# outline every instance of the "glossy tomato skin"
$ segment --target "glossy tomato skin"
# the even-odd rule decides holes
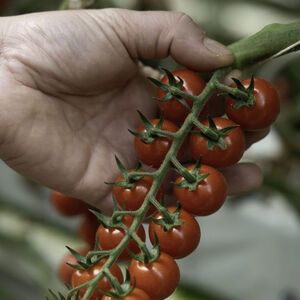
[[[152,221],[149,224],[149,236],[152,244],[155,244],[155,233],[160,243],[160,249],[174,258],[179,259],[185,257],[193,252],[197,247],[200,241],[201,232],[200,227],[198,223],[194,217],[189,213],[182,209],[181,208],[180,215],[181,225],[174,227],[169,231],[165,231],[163,227],[159,225]],[[154,216],[154,219],[163,219],[161,212]],[[177,209],[174,207],[167,208],[170,212],[174,212]]]
[[[190,70],[184,69],[179,69],[172,72],[175,77],[180,77],[183,81],[183,88],[182,90],[194,96],[198,95],[202,92],[205,87],[206,83],[197,73]],[[182,124],[189,112],[186,107],[183,106],[176,98],[172,98],[170,101],[164,102],[160,101],[158,102],[159,108],[163,116],[167,119],[173,122],[178,125]],[[157,98],[161,99],[165,96],[165,92],[161,89],[158,88],[157,93]],[[161,80],[162,83],[168,84],[168,79],[165,75]],[[192,107],[193,102],[187,99],[186,101],[189,106]]]
[[[73,273],[71,281],[71,286],[74,288],[91,280],[97,276],[106,262],[108,260],[104,259],[103,259],[94,266],[89,269],[81,271],[82,270],[77,270]],[[98,284],[91,298],[89,299],[97,300],[101,299],[103,295],[101,291],[100,290],[104,291],[108,291],[112,288],[108,280],[104,277]],[[111,274],[115,276],[120,283],[122,282],[123,278],[122,272],[120,268],[117,264],[113,264],[110,269]],[[81,289],[78,296],[83,297],[87,289]]]
[[[202,165],[200,171],[202,173],[206,173],[210,175],[208,177],[198,184],[196,191],[190,191],[186,188],[182,189],[174,185],[174,194],[176,198],[180,203],[183,209],[187,211],[192,214],[200,216],[206,216],[214,213],[221,208],[225,201],[227,194],[228,189],[226,181],[223,175],[219,171],[212,167],[206,165]],[[183,181],[183,176],[178,176],[174,184],[178,184]],[[189,170],[193,170],[195,165],[190,165],[186,168]]]
[[[125,210],[134,211],[140,208],[143,203],[145,198],[153,183],[153,178],[149,176],[145,176],[133,184],[135,185],[130,188],[119,187],[117,186],[113,186],[112,193],[117,202],[118,202],[119,206]],[[159,190],[155,198],[159,201],[162,196],[162,192],[163,191]],[[119,175],[114,182],[120,182],[125,181],[123,177]],[[152,215],[156,207],[151,206],[147,215]]]
[[[116,228],[107,228],[102,225],[100,225],[97,231],[97,235],[99,243],[100,248],[103,250],[108,250],[113,249],[117,246],[118,246],[122,239],[124,238],[125,234],[124,230]],[[137,254],[141,251],[140,250],[136,242],[132,240],[128,243],[127,249],[136,254]],[[141,238],[141,240],[145,241],[146,236],[145,235],[145,231],[143,225],[141,225],[137,231],[137,235]],[[125,216],[123,219],[123,224],[128,228],[130,227],[133,221],[133,217],[129,216]],[[130,257],[129,253],[125,249],[118,258],[122,259],[129,259]]]
[[[99,226],[99,222],[96,217],[96,216],[89,212],[87,213],[86,213],[83,220],[78,229],[78,236],[83,240],[88,243],[89,247],[93,247],[95,243],[95,237],[97,230]]]
[[[74,265],[77,264],[77,261],[75,257],[69,252],[63,257],[63,258],[60,264],[58,272],[58,276],[61,281],[62,282],[70,285],[72,276],[75,271],[75,269],[69,266],[67,263]],[[90,249],[88,248],[82,248],[77,251],[80,255],[84,256],[88,253]]]
[[[259,78],[254,78],[254,96],[255,98],[253,107],[248,107],[244,106],[238,109],[234,109],[235,100],[230,98],[226,99],[226,113],[229,118],[241,126],[243,129],[251,131],[264,129],[270,126],[276,119],[280,112],[280,102],[278,94],[274,86],[269,82],[263,79]],[[249,79],[241,81],[245,87],[248,87],[250,83]]]
[[[204,137],[195,134],[191,134],[189,142],[190,149],[192,157],[196,160],[201,160],[205,164],[210,165],[214,167],[220,168],[230,166],[238,162],[242,157],[246,147],[246,143],[244,134],[241,128],[237,127],[230,132],[224,139],[227,148],[224,150],[217,146],[212,149],[208,149],[208,141]],[[233,121],[223,118],[213,118],[214,121],[218,129],[222,129],[227,127],[237,125]],[[208,121],[204,120],[202,123],[206,126],[208,126]]]
[[[88,206],[82,201],[78,199],[67,196],[59,192],[55,191],[53,191],[50,196],[50,200],[54,208],[61,214],[65,216],[74,216],[79,215],[84,213],[88,210]]]
[[[130,293],[130,294],[124,297],[120,298],[115,298],[107,296],[103,296],[102,299],[103,300],[151,300],[151,299],[143,290],[136,288]]]
[[[162,300],[166,298],[172,294],[175,290],[178,285],[180,278],[180,273],[179,268],[175,261],[172,257],[165,253],[161,252],[159,258],[155,261],[151,263],[147,264],[142,263],[134,259],[133,258],[129,266],[129,271],[131,275],[131,279],[133,284],[144,291],[150,296],[152,300]]]
[[[164,159],[172,144],[172,139],[163,137],[156,137],[154,142],[148,144],[143,142],[142,140],[136,137],[135,140],[135,147],[137,155],[139,160],[145,164],[152,167],[157,168],[160,166]],[[172,132],[177,132],[178,128],[175,124],[165,119],[160,129]],[[184,152],[184,147],[182,147],[178,155],[178,159],[181,160],[183,156]],[[154,119],[150,121],[153,125],[157,125],[159,123],[159,119]],[[138,128],[138,132],[145,132],[145,128],[143,124],[142,126]]]

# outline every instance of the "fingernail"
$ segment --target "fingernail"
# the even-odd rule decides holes
[[[233,53],[226,47],[220,43],[216,41],[209,38],[205,38],[203,42],[204,45],[208,51],[217,56],[225,56],[232,57],[233,60]]]

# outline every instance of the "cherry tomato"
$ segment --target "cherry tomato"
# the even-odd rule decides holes
[[[160,225],[157,224],[153,221],[150,222],[149,227],[149,236],[152,244],[155,244],[155,233],[160,243],[160,249],[174,258],[177,259],[185,257],[194,251],[197,247],[200,241],[201,234],[199,225],[195,218],[187,212],[181,209],[179,216],[179,218],[182,224],[172,228],[171,230],[167,231]],[[161,213],[158,213],[153,219],[162,219],[163,217]],[[174,207],[167,208],[170,212],[174,212],[177,209]]]
[[[182,90],[194,96],[199,95],[204,89],[206,84],[204,80],[196,73],[190,70],[184,69],[179,69],[172,72],[175,77],[180,77],[183,81],[183,86]],[[187,108],[182,105],[176,98],[172,98],[172,99],[166,102],[159,101],[158,103],[160,110],[165,118],[179,125],[182,124],[189,112]],[[162,99],[166,94],[162,89],[157,89],[157,98]],[[162,83],[168,84],[168,79],[165,75],[161,80]],[[187,104],[192,108],[193,101],[186,99]]]
[[[153,181],[152,177],[146,176],[135,182],[131,188],[126,188],[117,186],[113,186],[112,193],[114,197],[120,206],[122,208],[125,210],[134,211],[140,208],[143,203],[146,196],[152,185]],[[161,199],[162,193],[160,189],[155,197],[158,201]],[[147,215],[152,215],[156,207],[151,206]],[[115,182],[121,182],[125,179],[120,175],[116,178]]]
[[[195,191],[191,191],[187,188],[180,188],[175,185],[180,183],[185,179],[181,176],[178,176],[175,182],[174,189],[174,194],[176,198],[180,203],[182,207],[187,211],[195,215],[204,216],[209,215],[215,212],[222,206],[225,201],[227,194],[227,186],[226,181],[224,177],[219,171],[212,167],[206,165],[202,165],[199,172],[209,175],[201,182],[199,182]],[[189,170],[193,170],[196,165],[190,165],[186,168]]]
[[[130,293],[130,294],[124,297],[120,298],[113,298],[108,296],[104,296],[103,295],[102,300],[151,300],[151,299],[143,290],[136,288]]]
[[[246,147],[245,142],[245,137],[243,131],[237,127],[229,132],[224,138],[224,142],[226,145],[226,149],[222,150],[219,146],[215,146],[211,149],[209,149],[208,144],[208,140],[202,136],[194,134],[191,134],[189,142],[190,149],[192,157],[196,160],[201,160],[205,164],[220,168],[221,167],[226,167],[234,164],[238,162],[242,157]],[[222,129],[227,127],[237,125],[230,120],[223,118],[213,118],[214,121],[218,130]],[[208,126],[208,120],[204,120],[202,123],[206,126]]]
[[[60,280],[64,283],[69,284],[71,281],[72,274],[74,273],[75,269],[69,266],[67,263],[75,265],[77,262],[76,258],[69,252],[63,257],[63,258],[60,264],[58,272],[58,276]],[[88,248],[84,248],[77,251],[80,255],[84,256],[88,253],[90,249]]]
[[[143,142],[140,138],[136,137],[135,140],[135,147],[137,154],[139,160],[147,165],[157,168],[160,166],[164,159],[172,144],[172,139],[164,137],[156,137],[152,143],[148,143]],[[178,127],[173,123],[167,120],[164,120],[161,129],[167,131],[174,132],[178,132]],[[178,158],[180,161],[184,153],[184,147],[182,147],[178,154]],[[159,119],[154,119],[150,121],[153,125],[157,125],[159,123]],[[143,133],[141,132],[146,132],[144,125],[138,128],[138,132]]]
[[[235,100],[230,98],[226,99],[226,113],[228,117],[241,126],[244,130],[258,130],[266,128],[270,126],[276,119],[280,111],[280,103],[278,94],[276,90],[273,85],[269,82],[263,79],[259,78],[254,78],[254,105],[251,107],[243,106],[237,110],[233,107]],[[250,83],[249,79],[241,81],[245,87],[248,87]]]
[[[81,239],[85,241],[92,247],[94,246],[95,241],[95,237],[97,230],[99,226],[99,222],[96,217],[96,216],[89,212],[84,216],[84,218],[82,222],[79,227],[78,231],[78,235]]]
[[[150,296],[152,300],[161,300],[166,298],[172,294],[175,290],[178,285],[180,278],[180,273],[179,268],[175,261],[172,257],[165,253],[161,252],[161,253],[157,260],[153,262],[146,264],[133,259],[132,260],[129,266],[129,271],[131,275],[132,284],[146,292]]]
[[[107,260],[103,259],[94,266],[89,269],[85,270],[77,270],[73,273],[71,281],[71,286],[74,288],[91,280],[97,276],[102,269],[103,265],[105,264]],[[100,290],[104,291],[108,291],[112,288],[109,282],[105,276],[103,279],[101,279],[96,288],[91,298],[89,298],[93,300],[97,300],[101,299],[102,294]],[[115,276],[120,283],[122,282],[123,278],[122,272],[120,268],[117,264],[113,264],[110,268],[110,271],[113,276]],[[81,289],[79,293],[80,297],[83,297],[87,289],[85,288]]]
[[[75,198],[69,197],[59,192],[55,191],[53,191],[50,196],[50,200],[54,208],[61,214],[65,216],[75,216],[86,212],[88,208],[88,207],[84,202],[80,200]]]
[[[103,250],[108,250],[113,249],[117,246],[118,246],[122,239],[124,238],[125,234],[124,230],[116,228],[107,228],[102,225],[100,225],[98,229],[97,234],[98,239],[100,248]],[[140,253],[140,249],[135,241],[131,240],[128,245],[127,248],[128,249],[132,252],[136,254]],[[133,217],[129,216],[125,216],[123,219],[124,226],[125,224],[128,229],[131,225],[133,221]],[[137,235],[144,241],[145,241],[145,231],[143,225],[141,225],[137,231]],[[129,259],[130,257],[129,253],[125,249],[118,258],[122,259]]]

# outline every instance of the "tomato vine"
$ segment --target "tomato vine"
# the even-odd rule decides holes
[[[140,114],[146,133],[132,132],[137,138],[142,138],[145,143],[151,143],[156,138],[165,138],[171,140],[170,146],[162,161],[156,165],[157,169],[153,171],[142,171],[138,168],[128,172],[117,158],[117,163],[124,181],[117,181],[115,186],[128,187],[145,177],[151,177],[152,183],[140,206],[135,210],[122,211],[116,204],[115,210],[111,218],[104,216],[98,212],[94,212],[102,224],[108,228],[122,230],[123,236],[118,244],[112,249],[90,251],[85,258],[74,253],[78,261],[79,272],[101,263],[101,267],[90,280],[82,282],[78,286],[74,286],[68,293],[66,299],[71,300],[81,292],[80,296],[82,300],[94,299],[95,292],[105,278],[113,289],[109,291],[100,289],[102,294],[114,297],[122,297],[133,290],[135,286],[134,279],[128,277],[123,284],[109,271],[114,267],[119,257],[124,254],[129,244],[133,240],[141,250],[140,256],[129,251],[136,265],[140,260],[145,264],[157,262],[161,257],[173,266],[174,275],[177,271],[172,259],[166,253],[160,254],[158,242],[159,238],[153,233],[151,239],[154,244],[154,250],[148,250],[144,240],[137,233],[151,207],[154,206],[165,222],[163,226],[169,230],[176,226],[180,226],[180,220],[175,216],[174,209],[170,210],[157,198],[162,184],[171,166],[175,168],[182,177],[190,191],[197,189],[197,184],[205,179],[206,173],[198,175],[198,170],[195,166],[196,174],[184,167],[177,158],[179,152],[190,132],[196,127],[204,135],[212,140],[211,147],[226,147],[221,140],[224,134],[235,128],[233,127],[221,132],[212,126],[204,126],[203,122],[199,122],[199,116],[212,96],[216,91],[225,93],[231,97],[243,101],[249,100],[249,106],[253,105],[250,98],[254,96],[253,91],[245,89],[240,82],[236,81],[236,87],[231,87],[222,83],[225,77],[236,67],[242,69],[276,55],[278,52],[283,53],[298,49],[290,45],[297,45],[300,39],[300,22],[287,25],[281,25],[277,24],[268,26],[257,34],[229,46],[235,56],[235,62],[232,66],[218,70],[214,73],[199,95],[192,94],[182,88],[183,83],[180,77],[174,78],[169,71],[164,70],[169,80],[161,82],[150,78],[153,83],[164,92],[161,96],[168,102],[175,97],[184,106],[188,109],[190,105],[185,102],[192,103],[191,109],[178,129],[174,132],[156,124],[162,125],[164,120],[157,120],[153,123]],[[122,222],[122,218],[128,215],[132,218],[129,225]],[[168,289],[154,299],[159,299],[174,288],[169,285]],[[178,279],[175,275],[174,286]],[[183,257],[180,252],[176,257]],[[223,199],[219,199],[220,205]],[[187,248],[187,253],[191,250]],[[192,248],[196,247],[195,243]]]

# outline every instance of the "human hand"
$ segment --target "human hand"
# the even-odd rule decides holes
[[[207,71],[230,64],[234,57],[225,47],[206,37],[200,27],[184,14],[173,12],[138,12],[123,10],[97,10],[50,12],[1,19],[1,49],[0,142],[0,156],[7,164],[18,172],[44,185],[74,197],[80,198],[99,208],[107,209],[111,202],[109,194],[110,187],[105,185],[103,181],[112,181],[117,173],[114,157],[115,153],[128,166],[133,166],[136,160],[132,140],[126,128],[134,128],[140,123],[135,110],[140,109],[149,117],[153,117],[156,111],[155,104],[151,99],[153,91],[137,63],[138,59],[160,59],[170,55],[179,63],[189,68],[199,71]],[[225,171],[231,188],[236,186],[236,178],[246,178],[243,183],[239,182],[234,192],[244,191],[260,185],[261,177],[258,167],[240,164]]]

